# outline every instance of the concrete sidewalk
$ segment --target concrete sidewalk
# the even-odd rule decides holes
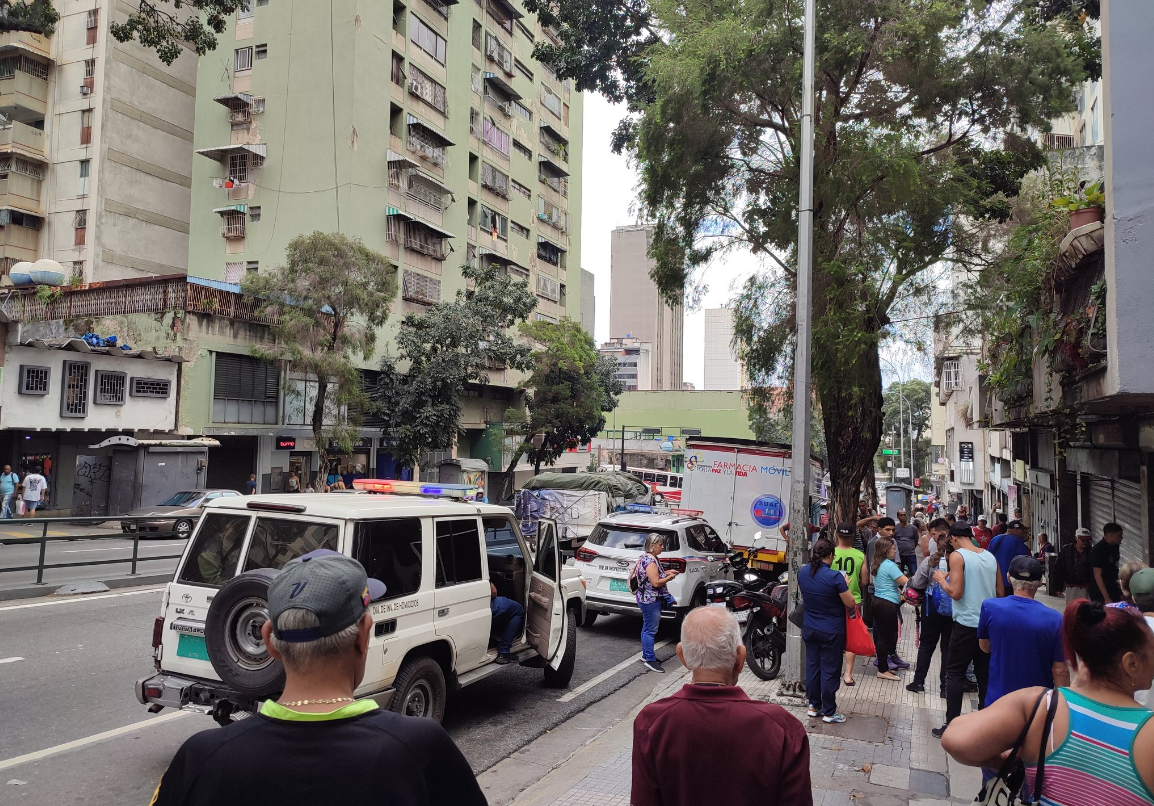
[[[981,771],[956,764],[948,758],[930,731],[944,722],[945,702],[938,690],[938,658],[935,653],[924,694],[913,694],[904,688],[912,678],[912,670],[901,673],[902,682],[878,681],[875,668],[859,657],[853,675],[857,685],[839,690],[838,705],[849,718],[845,724],[829,725],[806,717],[804,702],[786,708],[806,725],[810,738],[814,806],[951,806],[971,803],[981,787]],[[632,720],[644,704],[511,801],[490,801],[495,806],[505,803],[527,806],[628,806],[631,778]],[[761,681],[746,669],[739,682],[752,698],[775,701],[778,681]],[[916,655],[913,614],[906,612],[898,654],[912,662]],[[687,673],[680,669],[657,687],[647,701],[667,696],[689,681]],[[976,708],[977,694],[966,694],[963,712]]]

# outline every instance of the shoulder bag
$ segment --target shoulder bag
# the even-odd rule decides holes
[[[1045,722],[1039,746],[1034,792],[1029,794],[1025,793],[1025,767],[1020,758],[1021,749],[1039,708],[1047,692],[1040,694],[1017,740],[996,776],[985,783],[973,803],[983,806],[1031,806],[1040,802],[1044,784],[1045,750],[1056,711],[1058,699],[1056,691],[1052,689]]]

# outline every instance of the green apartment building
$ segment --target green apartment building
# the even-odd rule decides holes
[[[391,2],[258,0],[222,34],[217,50],[202,58],[198,69],[188,272],[227,293],[248,273],[279,265],[290,238],[320,229],[358,236],[397,263],[400,290],[388,332],[406,312],[418,312],[464,288],[460,265],[479,259],[499,263],[512,275],[527,280],[538,296],[538,318],[580,317],[581,96],[531,57],[534,42],[550,35],[513,0]],[[252,467],[268,490],[291,468],[309,471],[313,447],[305,413],[310,378],[286,377],[248,357],[247,345],[214,343],[186,370],[181,399],[181,424],[222,440],[209,466]],[[496,449],[483,435],[509,405],[517,378],[496,372],[489,387],[469,392],[457,456],[479,458]],[[394,472],[379,429],[367,424],[357,453],[343,460],[350,472]]]

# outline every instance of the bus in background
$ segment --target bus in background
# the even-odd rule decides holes
[[[681,501],[682,488],[684,479],[683,474],[671,471],[659,470],[651,468],[627,467],[627,471],[642,481],[655,492],[655,502],[662,500],[667,503],[676,504]],[[617,466],[603,465],[599,468],[603,471],[610,471],[617,470]]]

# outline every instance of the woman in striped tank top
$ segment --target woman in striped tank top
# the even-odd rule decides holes
[[[1134,691],[1147,689],[1154,678],[1154,634],[1142,618],[1122,608],[1110,608],[1082,599],[1069,603],[1064,614],[1063,633],[1067,658],[1074,659],[1075,680],[1072,686],[1047,693],[1035,714],[1019,757],[1026,765],[1027,783],[1032,789],[1037,777],[1037,765],[1050,696],[1059,698],[1052,729],[1045,746],[1041,790],[1036,797],[1043,806],[1154,806],[1154,712],[1140,706],[1133,698]],[[1032,687],[1004,696],[988,708],[953,720],[942,738],[942,747],[961,763],[998,769],[1003,755],[1012,748],[1044,690]],[[1003,751],[991,759],[990,749]]]

